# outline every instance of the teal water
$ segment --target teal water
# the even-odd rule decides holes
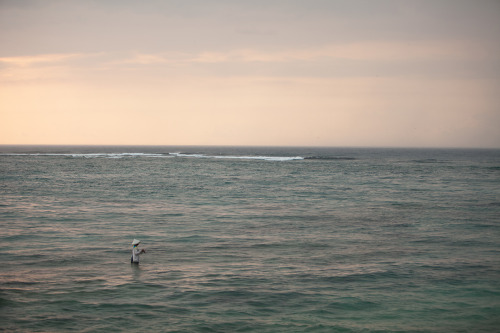
[[[146,332],[498,332],[500,325],[500,150],[488,150],[183,147],[46,147],[0,146],[0,216],[2,245],[0,255],[3,261],[0,273],[0,330],[26,332],[107,332],[139,330]],[[130,264],[131,241],[138,237],[147,251],[138,267]]]

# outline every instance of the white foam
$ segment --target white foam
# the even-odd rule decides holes
[[[249,156],[241,155],[243,156],[227,155],[214,155],[194,154],[174,153],[170,153],[170,155],[177,157],[201,158],[214,159],[231,159],[254,160],[278,161],[282,161],[303,160],[304,158],[300,156],[291,157],[279,156]]]
[[[201,154],[193,154],[175,153],[171,153],[169,154],[175,157],[185,157],[202,158],[209,158],[211,157]]]
[[[79,158],[112,158],[116,159],[130,157],[145,157],[166,158],[173,157],[168,155],[163,154],[147,153],[7,153],[0,155],[13,156],[57,156]]]
[[[226,159],[249,160],[281,161],[303,160],[305,157],[297,156],[290,157],[284,156],[266,156],[258,155],[260,156],[234,155],[216,155],[194,154],[181,153],[176,153],[163,154],[157,153],[10,153],[0,154],[6,156],[57,156],[77,158],[108,158],[112,159],[131,158],[145,157],[148,158],[171,158],[175,157],[190,158],[217,159]]]
[[[162,158],[171,157],[171,156],[163,154],[151,153],[94,153],[92,154],[71,154],[72,157],[94,158],[98,157],[111,158],[119,159],[120,158],[128,158],[145,157]]]

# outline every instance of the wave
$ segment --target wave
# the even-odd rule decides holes
[[[153,153],[6,153],[0,155],[5,156],[42,156],[40,157],[49,156],[61,157],[84,158],[114,158],[137,157],[158,157],[162,158],[167,157],[173,157],[165,154]]]
[[[428,164],[441,163],[445,163],[445,161],[443,161],[436,159],[432,158],[428,158],[426,159],[420,159],[412,160],[413,163]]]
[[[230,159],[253,160],[278,161],[282,161],[303,160],[305,157],[297,156],[290,157],[284,156],[265,156],[235,155],[214,155],[196,154],[182,153],[177,153],[8,153],[0,154],[2,156],[22,156],[59,157],[82,158],[110,158],[114,159],[127,158],[138,158],[142,157],[151,158],[173,158],[177,157],[182,158],[193,158],[216,159]]]
[[[176,153],[170,153],[171,156],[178,157],[195,158],[218,159],[232,159],[255,160],[278,161],[282,161],[303,160],[305,157],[297,156],[292,157],[282,156],[257,156],[235,155],[210,155],[198,154]]]
[[[271,161],[285,161],[308,160],[325,160],[342,161],[357,160],[353,157],[333,156],[283,156],[261,155],[220,155],[197,153],[174,152],[156,153],[129,152],[111,153],[50,153],[0,153],[0,156],[24,156],[57,157],[84,158],[109,158],[113,159],[128,158],[138,158],[142,157],[147,158],[189,158],[212,159],[258,160]]]
[[[309,156],[311,157],[306,157],[303,159],[310,160],[356,160],[356,158],[352,157],[341,157],[323,156]]]

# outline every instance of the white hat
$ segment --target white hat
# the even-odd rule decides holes
[[[135,239],[134,239],[132,243],[132,245],[137,245],[142,241]]]

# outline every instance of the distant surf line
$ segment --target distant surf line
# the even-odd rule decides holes
[[[23,156],[46,157],[90,158],[107,158],[111,159],[134,158],[179,158],[202,159],[218,159],[241,160],[251,160],[272,161],[281,162],[307,160],[327,160],[340,161],[344,160],[348,161],[358,159],[353,157],[337,156],[283,156],[261,155],[219,155],[199,153],[170,152],[160,153],[128,152],[113,153],[109,152],[104,153],[100,152],[86,153],[59,153],[47,152],[45,153],[35,152],[29,153],[0,153],[0,156]]]
[[[195,154],[191,154],[176,152],[178,153],[8,153],[0,154],[0,156],[38,156],[42,157],[46,156],[80,158],[109,158],[113,159],[146,157],[147,158],[192,158],[215,159],[230,159],[253,160],[278,161],[284,161],[303,160],[306,158],[299,156],[288,157],[286,156],[265,156],[261,155],[257,156],[241,155],[215,155]]]

